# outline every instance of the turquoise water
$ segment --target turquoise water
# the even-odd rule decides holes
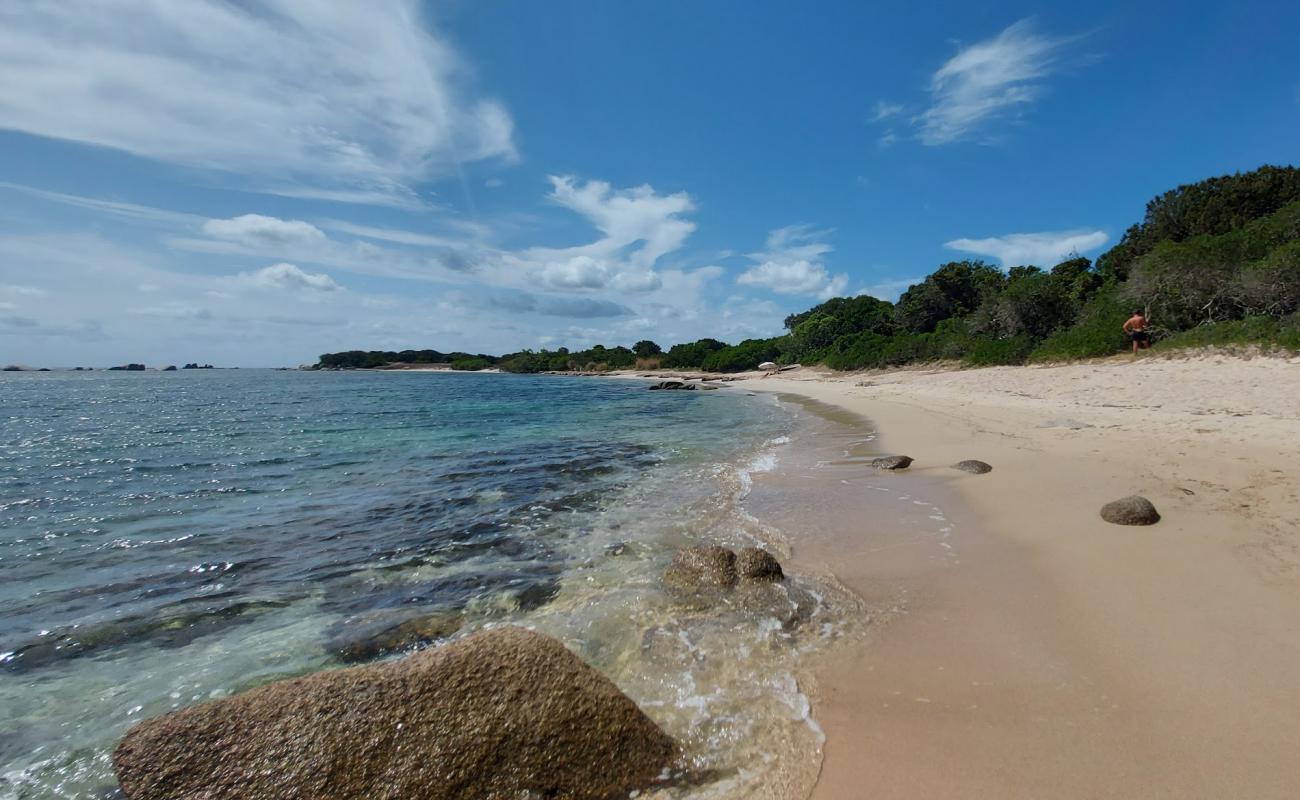
[[[22,373],[0,379],[0,795],[25,798],[110,796],[115,792],[108,755],[123,731],[140,719],[275,679],[343,663],[330,641],[343,622],[394,611],[452,615],[459,633],[502,622],[526,624],[554,634],[612,677],[685,745],[696,766],[721,778],[686,793],[733,795],[812,731],[790,669],[801,648],[817,640],[820,621],[798,630],[776,610],[684,611],[663,594],[657,579],[675,547],[701,540],[742,545],[773,534],[741,509],[749,471],[762,466],[791,430],[793,415],[772,397],[750,396],[737,386],[714,392],[648,392],[640,382],[501,375],[405,373],[310,373],[244,370],[164,373]],[[790,589],[821,600],[817,585],[794,579]]]

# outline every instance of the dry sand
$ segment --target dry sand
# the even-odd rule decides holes
[[[961,500],[949,507],[956,558],[946,563],[881,549],[872,520],[851,520],[795,540],[793,559],[803,568],[828,570],[865,598],[890,581],[908,584],[908,609],[818,666],[815,714],[829,737],[815,798],[1300,798],[1300,483],[1300,360],[1203,357],[1179,360],[1144,359],[1054,367],[827,375],[805,369],[740,385],[747,389],[795,393],[864,415],[879,425],[881,450],[915,457],[912,472]],[[1101,504],[1135,492],[1150,498],[1165,518],[1152,528],[1111,526],[1097,516]],[[966,457],[986,460],[995,470],[979,477],[947,467]]]

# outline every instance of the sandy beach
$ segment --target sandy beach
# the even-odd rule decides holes
[[[917,548],[882,546],[890,534],[867,519],[836,519],[792,537],[795,568],[828,572],[867,599],[902,586],[906,612],[873,621],[869,637],[840,649],[816,667],[815,714],[828,736],[816,798],[1094,798],[1099,797],[1294,798],[1300,791],[1300,537],[1300,479],[1300,360],[1203,356],[1031,368],[831,374],[805,369],[743,383],[746,389],[792,393],[869,418],[878,428],[877,449],[916,458],[911,474],[931,481],[955,527],[952,559],[936,559]],[[1135,492],[1152,500],[1164,518],[1154,527],[1118,527],[1099,519],[1103,503]],[[971,457],[994,465],[988,475],[968,475],[948,466]]]

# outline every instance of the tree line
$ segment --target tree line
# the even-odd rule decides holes
[[[500,356],[430,351],[358,351],[322,355],[320,367],[372,367],[394,362],[443,363],[464,370],[493,366],[512,373],[662,367],[725,372],[752,370],[761,362],[823,364],[839,371],[955,360],[973,366],[1062,360],[1111,355],[1127,346],[1119,327],[1134,308],[1146,308],[1158,334],[1176,343],[1257,342],[1300,350],[1300,168],[1265,166],[1253,171],[1213,178],[1167,191],[1148,202],[1143,220],[1129,228],[1119,242],[1093,262],[1078,255],[1049,266],[1023,265],[1004,270],[976,259],[948,262],[902,293],[896,304],[868,296],[833,298],[784,320],[784,335],[729,344],[709,337],[665,349],[646,339],[630,347],[598,345],[586,350],[526,350]]]

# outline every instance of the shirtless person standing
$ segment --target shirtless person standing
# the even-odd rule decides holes
[[[1131,317],[1123,324],[1122,329],[1132,342],[1134,356],[1140,349],[1148,349],[1150,345],[1149,323],[1143,311],[1139,309],[1134,311]]]

